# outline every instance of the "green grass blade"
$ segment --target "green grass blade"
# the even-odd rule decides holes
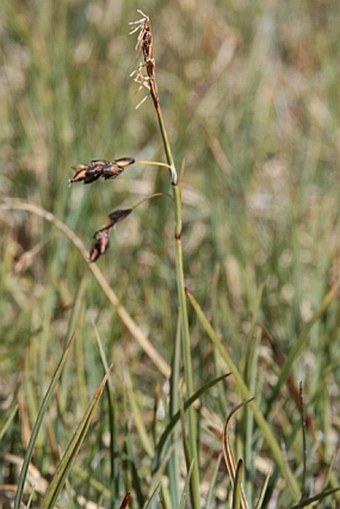
[[[74,462],[83,442],[91,421],[95,409],[104,389],[110,373],[111,367],[110,367],[98,387],[90,404],[70,442],[63,456],[60,461],[54,476],[46,492],[41,505],[41,509],[53,509],[59,494],[66,480],[68,474]]]
[[[33,427],[32,432],[27,448],[22,468],[20,472],[17,489],[14,502],[14,509],[19,509],[21,504],[26,477],[33,451],[44,416],[48,404],[50,400],[56,385],[60,377],[68,355],[70,349],[74,341],[75,335],[73,335],[66,346],[56,370],[52,377],[50,384],[38,412],[36,420]]]
[[[110,458],[111,480],[111,494],[112,500],[116,501],[119,494],[119,481],[120,475],[118,463],[119,454],[118,447],[116,450],[117,438],[116,413],[115,409],[112,386],[111,385],[111,380],[109,379],[105,387],[108,405],[108,417],[110,437]],[[93,322],[94,330],[102,364],[105,372],[108,370],[109,366],[100,336],[96,326]]]
[[[314,502],[318,502],[331,495],[335,493],[340,491],[340,487],[338,487],[333,489],[325,491],[316,495],[300,501],[299,503],[292,506],[288,509],[300,509],[308,506],[314,503]]]
[[[154,447],[152,442],[150,439],[147,431],[144,424],[142,414],[138,404],[138,399],[136,395],[135,391],[132,385],[132,382],[127,372],[124,373],[126,392],[133,415],[134,420],[137,432],[144,449],[148,456],[152,457],[154,453]]]
[[[257,293],[255,304],[255,308],[253,312],[250,331],[247,338],[247,348],[244,373],[245,379],[251,393],[255,394],[258,383],[259,385],[257,367],[258,369],[258,356],[259,344],[261,336],[256,333],[256,326],[259,313],[263,290],[262,285]],[[253,413],[246,406],[245,408],[243,421],[244,425],[245,433],[244,458],[244,469],[247,473],[245,481],[245,493],[248,500],[253,500],[253,485],[252,480],[254,476],[254,458],[252,449],[253,445],[254,417]]]
[[[237,464],[235,475],[233,494],[232,508],[235,509],[246,509],[244,505],[241,505],[242,497],[242,486],[243,464],[243,460],[240,459]]]
[[[138,471],[138,467],[139,461],[135,456],[130,431],[127,424],[126,428],[126,432],[125,445],[127,460],[127,466],[130,472],[131,478],[131,482],[134,492],[138,507],[144,507],[146,497],[144,496],[142,488],[141,481]]]
[[[86,376],[85,372],[86,370],[84,359],[84,353],[85,349],[84,345],[85,335],[79,333],[75,342],[75,350],[74,354],[76,359],[77,385],[79,392],[79,399],[81,406],[82,412],[84,412],[87,406]],[[88,274],[85,274],[81,279],[76,293],[68,326],[70,333],[78,329],[80,333],[81,324],[79,323],[82,307],[85,301],[85,295],[88,283]]]
[[[6,421],[0,431],[0,442],[1,442],[6,433],[6,432],[9,428],[18,410],[18,404],[16,404],[12,410]]]
[[[267,487],[269,482],[270,476],[270,474],[266,477],[261,489],[258,500],[256,504],[255,509],[261,509],[265,496]]]
[[[160,484],[158,484],[155,488],[151,495],[144,505],[143,508],[144,509],[149,509],[156,504],[156,508],[158,504],[157,504],[160,488]]]
[[[182,493],[179,506],[177,507],[180,509],[185,509],[186,504],[188,496],[190,484],[190,480],[193,468],[193,462],[192,462],[189,469],[187,474],[182,492]]]
[[[156,488],[157,486],[162,485],[162,479],[163,481],[165,477],[164,473],[172,451],[172,448],[170,448],[169,452],[165,455],[157,470],[158,471],[153,472],[153,473],[148,491],[148,499],[149,499]],[[162,496],[164,490],[163,485],[162,487]],[[170,483],[170,479],[169,482],[169,488],[171,489]],[[169,506],[174,507],[172,503]]]
[[[153,471],[157,470],[159,466],[163,452],[165,446],[175,426],[181,418],[181,410],[178,410],[172,418],[161,436],[159,441],[155,452],[155,456],[153,462]],[[230,375],[230,373],[227,373],[216,378],[209,382],[203,386],[190,397],[184,404],[184,412],[204,393],[210,388],[216,384]]]
[[[295,498],[300,498],[300,489],[296,480],[286,462],[279,445],[272,432],[267,422],[255,401],[251,401],[249,407],[253,412],[258,425],[262,432],[269,448],[271,449],[273,457],[279,466],[281,471],[290,487],[292,493]],[[223,344],[205,316],[201,308],[196,300],[191,293],[187,291],[188,298],[192,305],[201,324],[228,367],[231,370],[237,386],[242,398],[249,400],[252,396],[240,373]]]
[[[104,497],[108,500],[112,500],[113,496],[112,491],[107,488],[103,483],[91,475],[86,471],[79,466],[74,464],[73,471],[75,476],[80,479],[84,481],[88,485],[95,490],[98,495]]]
[[[220,453],[217,459],[212,475],[210,482],[209,489],[206,501],[206,509],[209,509],[212,503],[213,498],[216,486],[216,483],[220,465],[221,461],[223,457],[223,453]]]

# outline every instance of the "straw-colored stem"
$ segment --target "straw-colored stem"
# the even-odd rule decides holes
[[[171,166],[168,164],[162,162],[156,161],[152,161],[136,160],[134,164],[139,165],[152,166],[163,167],[167,169],[171,170]]]
[[[170,378],[170,367],[128,313],[124,306],[120,302],[118,297],[109,284],[97,265],[88,262],[88,252],[80,238],[66,225],[51,213],[34,204],[19,200],[10,199],[0,206],[0,211],[5,210],[20,210],[29,212],[40,217],[54,225],[60,231],[73,243],[87,263],[87,267],[92,273],[97,282],[108,299],[115,308],[119,317],[124,324],[143,350],[166,378]]]

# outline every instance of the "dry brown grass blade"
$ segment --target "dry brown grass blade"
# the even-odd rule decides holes
[[[43,477],[39,469],[30,463],[27,474],[27,480],[28,486],[34,487],[34,490],[40,494],[44,494],[46,490],[48,485],[48,481]],[[9,464],[14,465],[20,470],[23,464],[24,459],[14,454],[6,453],[3,457],[4,462]],[[15,485],[15,492],[17,488]]]
[[[229,440],[228,429],[232,418],[238,410],[254,399],[253,397],[245,402],[243,402],[238,405],[231,411],[227,417],[224,425],[223,434],[223,450],[224,458],[227,470],[234,489],[235,486],[236,472],[237,467],[234,455]],[[240,489],[241,493],[241,509],[249,509],[245,495],[242,485]]]
[[[69,239],[82,255],[87,264],[87,268],[91,271],[97,282],[110,302],[115,308],[118,315],[121,320],[142,349],[159,370],[166,378],[170,378],[170,367],[163,357],[157,351],[120,302],[117,295],[112,289],[99,268],[94,264],[89,263],[88,252],[85,246],[79,237],[66,225],[50,212],[34,204],[20,200],[13,199],[9,199],[0,205],[0,210],[4,211],[15,210],[20,210],[28,212],[38,216],[51,223]]]

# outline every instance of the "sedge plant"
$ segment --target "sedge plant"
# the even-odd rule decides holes
[[[288,493],[287,499],[296,509],[317,502],[332,494],[332,490],[325,490],[315,496],[309,496],[305,488],[305,479],[300,483],[298,472],[287,458],[268,418],[281,388],[286,382],[293,395],[296,391],[293,382],[290,378],[291,366],[309,337],[310,330],[335,298],[334,288],[327,294],[319,310],[305,327],[286,361],[280,359],[276,362],[282,369],[279,380],[266,409],[259,394],[256,350],[258,346],[251,343],[255,327],[260,327],[270,343],[270,334],[259,320],[257,305],[254,311],[253,323],[249,339],[249,347],[244,357],[250,358],[249,365],[243,370],[239,366],[231,347],[210,323],[198,301],[186,287],[183,267],[181,181],[178,174],[162,111],[158,88],[152,29],[150,18],[140,10],[141,19],[131,24],[131,34],[137,34],[137,50],[142,58],[139,66],[132,76],[137,84],[146,92],[154,110],[164,151],[165,162],[149,161],[138,161],[131,157],[121,157],[114,160],[96,159],[87,164],[78,164],[73,167],[75,174],[70,180],[71,186],[79,183],[90,184],[98,180],[110,181],[118,177],[133,164],[155,165],[168,171],[171,203],[173,207],[175,257],[178,304],[177,332],[173,342],[173,358],[171,367],[148,339],[129,314],[95,262],[108,251],[110,244],[110,232],[119,223],[128,218],[145,199],[127,208],[112,211],[108,217],[108,221],[95,232],[93,245],[89,253],[78,236],[54,215],[35,205],[17,200],[8,201],[0,206],[0,210],[21,210],[41,217],[71,241],[88,264],[88,268],[104,294],[115,309],[120,319],[145,353],[166,379],[170,379],[170,403],[168,413],[168,421],[158,439],[153,442],[146,433],[138,401],[134,394],[132,381],[126,376],[125,388],[140,440],[144,436],[144,448],[151,461],[151,479],[148,475],[149,491],[147,497],[139,485],[140,497],[133,483],[127,482],[124,500],[118,478],[116,491],[99,489],[103,496],[123,508],[130,506],[130,495],[126,490],[132,490],[131,503],[140,507],[157,507],[161,505],[167,508],[186,507],[189,499],[191,508],[197,509],[201,506],[203,467],[200,473],[196,416],[193,404],[210,388],[227,376],[223,374],[197,389],[193,380],[192,357],[187,304],[188,301],[214,352],[217,362],[233,373],[231,378],[237,394],[243,401],[231,411],[225,421],[223,431],[214,430],[222,449],[213,472],[208,493],[205,498],[206,508],[211,506],[217,479],[225,471],[222,464],[224,460],[232,489],[229,507],[245,509],[249,507],[266,507],[278,479],[285,482],[284,491]],[[253,419],[257,426],[257,436],[261,436],[260,447],[264,441],[276,471],[255,484],[261,489],[257,500],[248,485],[254,482],[249,467],[253,462],[254,446]],[[245,405],[247,437],[244,458],[239,458],[239,451],[229,438],[231,417]],[[63,473],[55,482],[64,481],[71,465],[67,455],[72,452],[72,461],[78,450],[77,434],[65,455]],[[178,437],[182,437],[184,454],[186,462],[186,473],[180,472]],[[45,497],[45,507],[53,506],[57,492],[52,485]],[[132,439],[129,434],[126,443],[126,455],[131,462],[134,458]],[[180,366],[183,358],[184,385],[180,383]],[[162,481],[166,467],[168,472],[168,486]],[[116,468],[117,457],[111,457],[112,471]],[[85,413],[82,429],[86,430],[88,420]],[[165,193],[156,193],[146,198],[162,197]],[[338,489],[334,480],[330,486],[334,492]],[[305,414],[308,432],[309,414]],[[108,363],[103,359],[103,364],[106,372]],[[248,484],[243,487],[243,475]],[[297,406],[303,408],[298,399]],[[291,435],[294,441],[294,430]]]

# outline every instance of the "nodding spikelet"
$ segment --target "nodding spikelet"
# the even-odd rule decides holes
[[[112,161],[97,159],[91,160],[90,164],[79,164],[72,167],[74,169],[75,173],[74,177],[69,180],[70,185],[77,182],[82,182],[85,184],[91,183],[102,177],[106,180],[109,179],[113,179],[119,176],[124,170],[128,166],[136,161],[130,157],[124,157]]]
[[[109,236],[107,231],[102,231],[97,237],[96,242],[93,247],[92,247],[90,252],[89,257],[90,262],[93,262],[97,260],[100,256],[106,252],[108,248],[110,243]]]
[[[102,233],[104,231],[108,231],[112,228],[119,222],[123,220],[129,215],[130,215],[133,209],[131,208],[129,209],[123,209],[114,211],[110,213],[108,217],[109,217],[110,221],[108,223],[97,230],[94,235],[94,238],[98,238],[98,235]]]
[[[106,252],[108,248],[110,243],[109,236],[109,231],[119,222],[126,218],[131,213],[133,209],[123,209],[114,211],[109,214],[110,221],[95,232],[94,237],[96,241],[92,247],[90,251],[89,258],[90,262],[94,262],[102,255]]]

